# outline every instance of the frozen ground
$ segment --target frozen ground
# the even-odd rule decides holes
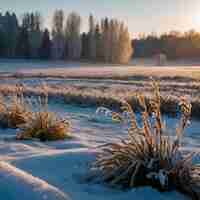
[[[3,200],[28,200],[26,199],[35,200],[65,200],[69,199],[76,200],[128,200],[132,199],[145,200],[148,198],[150,200],[187,200],[188,198],[176,192],[165,193],[161,193],[151,188],[140,188],[127,191],[120,191],[108,188],[108,187],[85,182],[83,178],[87,175],[89,163],[95,158],[96,146],[126,137],[126,126],[114,123],[108,118],[94,115],[96,108],[86,108],[50,102],[49,109],[69,118],[72,123],[72,131],[75,138],[69,141],[41,143],[37,141],[16,142],[14,138],[16,131],[9,129],[0,129],[0,195]],[[200,139],[198,132],[200,125],[198,121],[192,120],[191,126],[186,131],[186,139],[183,141],[190,150],[194,148],[200,149]],[[170,131],[175,129],[177,121],[169,117],[165,116],[166,125],[170,125]]]
[[[65,76],[71,75],[72,76],[84,76],[93,74],[94,76],[97,71],[101,71],[103,72],[96,74],[99,75],[107,73],[107,77],[109,74],[117,76],[140,75],[145,69],[149,69],[147,75],[151,74],[152,75],[156,75],[152,72],[162,69],[162,74],[157,74],[162,76],[170,70],[171,72],[174,71],[176,75],[183,69],[183,73],[184,72],[191,75],[189,72],[191,68],[193,73],[199,70],[198,66],[200,66],[200,60],[181,60],[167,61],[164,66],[156,66],[156,60],[152,59],[135,58],[125,65],[116,65],[100,63],[75,62],[65,61],[50,61],[36,60],[4,59],[0,59],[0,72],[1,74],[6,72],[10,73],[17,72],[30,72],[36,74],[36,72],[41,73],[45,72],[47,74],[46,70],[50,70],[49,73],[53,75],[52,71],[53,72],[58,72],[54,75],[62,75],[61,72],[65,71]],[[115,72],[112,74],[109,72],[111,71]],[[195,67],[194,71],[191,67]],[[74,71],[70,71],[70,69],[76,70]],[[78,74],[77,70],[80,72]],[[70,73],[72,72],[75,74]],[[93,70],[90,69],[95,69]],[[167,74],[170,75],[172,74]]]
[[[63,104],[58,101],[50,101],[49,109],[67,117],[72,123],[72,132],[75,137],[69,141],[41,143],[37,141],[15,141],[16,130],[6,129],[0,129],[0,199],[5,200],[66,200],[70,199],[75,200],[128,200],[132,199],[145,200],[187,200],[188,198],[176,192],[165,193],[161,193],[151,188],[140,188],[127,191],[120,191],[111,189],[103,185],[98,185],[84,182],[84,177],[87,175],[89,164],[95,157],[96,147],[102,144],[119,140],[127,136],[127,127],[116,123],[112,123],[109,118],[94,116],[95,108],[87,108]],[[129,92],[138,88],[143,89],[149,88],[149,82],[145,79],[154,76],[162,78],[170,77],[174,80],[163,81],[162,89],[177,91],[177,94],[190,94],[194,96],[198,96],[200,87],[198,82],[190,83],[191,79],[199,79],[200,75],[200,67],[187,67],[191,65],[200,66],[198,61],[187,63],[188,62],[171,63],[170,66],[161,67],[153,67],[152,61],[134,61],[128,66],[108,66],[97,64],[56,62],[26,61],[16,61],[0,60],[0,68],[1,76],[6,72],[11,72],[18,75],[30,78],[6,79],[4,78],[0,79],[0,87],[4,84],[9,84],[13,85],[19,82],[23,82],[30,86],[38,86],[46,76],[46,81],[54,88],[62,89],[66,87],[69,89],[74,88],[82,92],[88,91],[101,90],[104,94],[108,88],[110,92],[117,94],[121,90],[126,90],[123,92]],[[200,122],[192,118],[191,125],[185,132],[185,138],[183,142],[187,151],[200,150],[200,134],[199,136]],[[179,120],[166,116],[164,118],[169,132],[173,132]],[[181,77],[181,82],[176,81],[176,77]],[[198,157],[195,162],[200,162]],[[183,67],[176,68],[178,65]]]
[[[22,68],[37,68],[41,67],[43,68],[60,67],[75,66],[79,67],[82,66],[86,66],[90,65],[92,66],[95,64],[93,63],[81,62],[59,61],[54,61],[52,60],[48,61],[40,60],[34,59],[36,60],[26,59],[28,60],[20,59],[0,59],[0,68],[2,69],[9,70],[7,69],[16,70]],[[194,59],[188,60],[181,59],[177,60],[168,60],[165,64],[165,66],[196,66],[200,65],[200,60],[198,59]],[[156,66],[154,65],[158,62],[155,59],[151,58],[133,58],[129,63],[128,65],[139,66]],[[103,64],[98,64],[96,65],[99,66]]]
[[[177,80],[175,79],[191,80],[195,80],[200,78],[200,66],[184,66],[180,67],[174,66],[167,66],[163,67],[155,66],[150,67],[148,66],[114,66],[98,65],[94,67],[89,65],[84,67],[77,68],[70,65],[70,67],[66,67],[44,68],[37,68],[21,69],[17,70],[14,76],[23,78],[30,77],[49,77],[72,78],[96,78],[100,79],[109,78],[130,80],[141,79],[148,79],[149,77],[153,77],[161,79],[172,79]]]

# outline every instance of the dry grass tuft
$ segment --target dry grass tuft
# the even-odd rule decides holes
[[[62,119],[57,116],[56,113],[48,111],[48,93],[44,90],[43,94],[37,103],[37,107],[39,108],[39,112],[34,112],[31,120],[22,126],[19,128],[21,128],[21,132],[17,135],[17,139],[22,140],[26,140],[36,138],[41,140],[42,141],[48,141],[63,140],[67,138],[71,138],[70,129],[70,124],[68,120]]]
[[[2,127],[9,128],[16,128],[25,123],[29,121],[32,117],[32,112],[30,109],[30,108],[23,95],[23,86],[16,86],[16,94],[11,97],[10,101],[7,100],[8,103],[6,103],[6,101],[3,96],[0,96],[0,124]]]
[[[59,119],[56,115],[55,113],[47,112],[36,112],[33,117],[31,121],[25,124],[21,128],[22,132],[17,135],[17,139],[22,140],[26,140],[34,138],[38,138],[42,141],[48,141],[63,140],[71,137],[71,135],[69,131],[70,127],[70,123],[66,120]]]
[[[196,200],[200,199],[200,165],[194,165],[192,159],[195,153],[184,155],[180,149],[182,136],[191,114],[191,105],[186,98],[181,98],[180,104],[181,112],[180,126],[177,129],[175,138],[168,136],[162,122],[160,108],[161,101],[159,87],[158,83],[153,82],[154,96],[148,107],[144,97],[142,94],[138,94],[138,99],[141,109],[142,127],[138,126],[135,114],[131,106],[125,102],[122,103],[122,110],[128,117],[128,121],[130,125],[128,132],[128,139],[124,140],[119,143],[107,144],[103,146],[97,156],[96,162],[92,166],[91,170],[97,179],[113,186],[119,186],[123,188],[130,188],[140,186],[151,186],[163,191],[177,190],[191,195],[192,199]]]

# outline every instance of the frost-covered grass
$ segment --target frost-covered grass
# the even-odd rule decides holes
[[[49,112],[56,112],[64,118],[67,116],[72,124],[71,133],[75,136],[70,140],[64,140],[51,142],[47,141],[43,143],[37,140],[15,140],[16,134],[15,130],[0,130],[0,158],[3,163],[0,163],[0,195],[6,200],[16,200],[19,195],[22,200],[55,199],[66,199],[108,200],[112,199],[119,200],[141,199],[170,200],[179,200],[177,199],[189,200],[190,198],[175,191],[163,193],[149,187],[136,188],[123,191],[109,188],[104,185],[88,183],[84,180],[88,170],[88,164],[95,160],[98,148],[94,148],[106,142],[116,143],[123,139],[127,139],[126,128],[121,123],[110,124],[110,121],[104,120],[95,115],[95,108],[91,106],[104,106],[118,110],[122,99],[136,106],[140,105],[135,97],[135,93],[139,90],[145,92],[145,97],[148,103],[152,96],[150,85],[147,79],[149,72],[143,76],[141,71],[145,68],[137,69],[134,76],[134,70],[131,66],[130,75],[127,69],[112,68],[100,70],[100,65],[97,71],[86,67],[86,72],[83,68],[79,72],[74,69],[62,69],[58,70],[34,71],[35,74],[28,74],[24,76],[30,76],[27,84],[24,88],[24,96],[41,96],[44,92],[43,88],[37,82],[37,76],[42,77],[48,75],[55,77],[61,77],[57,82],[53,83],[47,83],[46,89],[50,100]],[[153,68],[152,75],[158,77],[162,77],[161,86],[161,103],[162,111],[172,113],[176,113],[176,109],[178,104],[178,96],[185,94],[190,95],[193,107],[192,115],[199,116],[199,83],[195,80],[198,76],[198,69],[194,68],[189,72],[189,68],[186,68],[178,70],[172,74],[172,68],[168,69],[168,73],[161,74],[162,69]],[[187,137],[182,140],[187,146],[180,149],[185,153],[193,151],[199,151],[199,122],[192,119],[192,128],[187,128]],[[6,95],[15,93],[15,84],[19,81],[24,81],[20,79],[6,79],[6,84],[4,83],[5,79],[1,79],[0,91]],[[177,119],[164,116],[172,131],[176,127]],[[69,77],[73,78],[82,76],[85,79],[79,79],[72,82],[63,84],[63,77]],[[199,157],[194,162],[199,164]],[[96,73],[98,79],[93,79]],[[74,103],[80,105],[72,107]],[[197,73],[193,78],[192,73]],[[36,76],[36,81],[31,77]],[[8,81],[13,80],[14,84]],[[15,74],[21,76],[21,73]],[[54,82],[55,78],[50,80]],[[168,75],[172,76],[167,79]]]
[[[31,69],[26,70],[26,69],[19,70],[15,73],[10,75],[12,77],[24,78],[28,77],[32,78],[37,77],[49,77],[72,78],[95,78],[102,79],[107,78],[127,80],[132,79],[146,79],[149,77],[174,80],[180,79],[185,80],[199,80],[200,76],[200,66],[192,66],[188,67],[186,66],[178,67],[174,66],[158,67],[154,66],[150,67],[146,66],[110,66],[100,65],[95,66],[88,66],[90,67],[85,66],[76,68],[72,67],[53,68]]]
[[[8,98],[1,96],[0,99],[0,123],[1,127],[6,128],[18,128],[20,131],[16,138],[19,140],[31,139],[36,138],[40,139],[42,141],[46,141],[63,140],[71,137],[70,130],[70,124],[68,120],[60,118],[55,112],[48,112],[48,94],[46,94],[45,88],[43,84],[43,93],[38,98],[38,100],[31,98],[33,97],[25,98],[24,95],[24,86],[22,92],[18,85],[14,89],[14,93]]]
[[[97,83],[95,81],[91,82],[80,80],[68,83],[66,81],[68,80],[54,80],[49,79],[51,80],[47,80],[47,84],[46,88],[48,92],[49,98],[54,99],[59,99],[64,101],[67,103],[74,103],[79,104],[85,106],[101,106],[103,105],[107,107],[116,109],[119,108],[120,100],[125,100],[132,104],[139,106],[138,102],[135,97],[135,93],[138,91],[144,92],[146,98],[150,100],[152,97],[151,88],[149,82],[145,81],[136,81],[132,82],[126,81],[125,82],[109,80],[103,80]],[[200,117],[200,105],[199,96],[200,86],[198,82],[190,83],[182,82],[180,83],[176,82],[172,82],[160,81],[161,95],[161,110],[165,113],[176,114],[176,109],[178,105],[178,96],[186,95],[190,98],[193,109],[192,110],[192,116]],[[43,90],[41,86],[40,87],[41,81],[35,80],[33,84],[31,81],[24,81],[28,84],[24,88],[24,93],[27,95],[34,95],[38,96],[42,94]],[[11,84],[1,84],[0,91],[5,94],[13,94],[15,91],[15,85]]]
[[[54,112],[50,112],[48,109],[48,94],[46,90],[46,85],[42,85],[43,91],[43,93],[38,97],[38,101],[36,101],[36,105],[34,105],[36,110],[32,112],[32,116],[28,121],[24,123],[19,127],[21,131],[18,134],[16,138],[19,140],[26,140],[36,138],[40,139],[40,141],[48,141],[63,140],[69,138],[71,138],[70,127],[70,122],[67,120],[60,117]]]
[[[56,113],[46,111],[40,112],[35,112],[29,122],[25,123],[20,128],[20,133],[18,133],[17,138],[19,140],[29,140],[35,138],[41,139],[39,140],[41,141],[48,141],[63,140],[69,138],[71,138],[70,128],[70,124],[67,120],[61,119],[55,114]]]
[[[183,136],[183,132],[188,123],[191,112],[191,105],[185,98],[180,100],[181,114],[182,112],[180,123],[176,130],[176,139],[174,140],[168,136],[163,124],[160,110],[161,102],[160,93],[158,84],[154,81],[153,85],[154,89],[154,97],[149,104],[149,109],[146,103],[144,96],[140,93],[138,99],[141,109],[142,128],[139,127],[136,120],[136,116],[130,105],[126,102],[122,102],[122,106],[123,114],[128,115],[128,121],[130,124],[128,131],[129,138],[127,140],[123,140],[119,143],[108,143],[107,145],[103,145],[102,150],[98,155],[96,162],[91,166],[92,176],[96,176],[98,181],[108,182],[111,186],[120,186],[123,188],[130,188],[149,185],[159,189],[161,191],[179,190],[188,194],[191,195],[192,199],[197,200],[200,198],[200,165],[194,165],[192,161],[194,153],[192,154],[184,155],[180,149],[181,141]],[[116,120],[126,121],[126,119],[123,115],[111,112],[113,119]],[[152,120],[148,111],[154,116]]]
[[[31,120],[32,116],[32,112],[29,108],[29,107],[24,100],[24,99],[23,95],[17,96],[19,95],[13,94],[13,97],[12,95],[8,101],[8,99],[6,100],[2,95],[0,98],[0,126],[6,128],[17,128],[21,125]]]
[[[62,198],[58,196],[62,193],[71,199],[78,200],[84,199],[91,200],[108,200],[112,199],[119,200],[141,199],[142,200],[150,199],[161,200],[189,200],[190,198],[174,191],[163,193],[149,187],[140,188],[123,191],[109,188],[103,185],[95,184],[89,184],[84,180],[88,172],[88,164],[95,160],[96,152],[97,149],[95,147],[106,142],[117,142],[122,138],[126,138],[126,127],[118,123],[113,124],[95,115],[95,108],[89,107],[81,107],[73,105],[63,104],[58,99],[50,101],[48,108],[50,112],[56,112],[63,117],[69,117],[70,121],[73,125],[71,129],[72,133],[75,137],[70,140],[59,141],[42,143],[36,140],[25,140],[15,141],[16,131],[11,129],[0,129],[0,160],[9,164],[9,168],[5,164],[6,168],[0,168],[0,194],[7,200],[16,200],[19,195],[21,200],[37,200],[47,197],[54,200]],[[195,148],[199,148],[198,139],[195,139],[195,135],[199,128],[198,122],[192,123],[191,129],[187,129],[188,133],[187,149],[184,151],[191,151]],[[170,124],[171,130],[176,126],[176,119],[165,117],[167,124]],[[11,170],[8,174],[8,169]],[[30,180],[30,174],[32,178]]]

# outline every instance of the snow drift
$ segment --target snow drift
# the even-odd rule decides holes
[[[1,185],[0,189],[1,197],[5,200],[13,200],[17,197],[21,198],[19,199],[21,200],[25,200],[29,199],[36,200],[40,199],[43,200],[70,200],[70,198],[64,193],[55,187],[42,180],[27,173],[7,163],[2,161],[1,163],[0,161],[0,185]]]

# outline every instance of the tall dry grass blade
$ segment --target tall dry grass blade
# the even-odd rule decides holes
[[[66,119],[62,119],[55,114],[57,113],[49,112],[47,109],[47,105],[46,107],[47,100],[44,105],[41,98],[39,98],[37,102],[38,111],[34,111],[32,118],[26,123],[20,127],[21,132],[17,135],[17,139],[23,140],[24,139],[31,139],[36,138],[42,140],[40,141],[44,141],[63,140],[67,138],[71,138],[70,127],[71,126],[70,122]]]
[[[116,185],[127,188],[138,186],[145,186],[149,185],[157,188],[161,191],[167,191],[175,189],[188,194],[195,200],[199,200],[200,182],[200,167],[192,163],[193,154],[185,155],[180,148],[180,137],[188,122],[191,112],[191,105],[185,99],[181,101],[180,108],[181,106],[181,111],[180,130],[175,131],[178,139],[175,140],[166,134],[163,128],[161,113],[160,108],[161,102],[159,84],[155,82],[152,83],[154,90],[154,99],[151,100],[149,110],[146,103],[145,98],[142,94],[138,95],[140,106],[142,110],[141,114],[142,116],[143,127],[141,128],[137,125],[136,116],[129,104],[123,102],[122,110],[130,115],[131,129],[127,130],[129,135],[128,140],[124,140],[118,143],[104,145],[99,153],[95,163],[92,166],[91,170],[96,172],[98,178],[112,185]],[[151,116],[148,111],[155,113],[155,119],[152,123]]]
[[[180,106],[181,114],[180,122],[178,128],[176,130],[176,134],[177,138],[176,143],[178,143],[179,144],[183,135],[184,130],[187,126],[189,122],[191,114],[192,106],[189,100],[185,97],[181,97],[179,105]]]

